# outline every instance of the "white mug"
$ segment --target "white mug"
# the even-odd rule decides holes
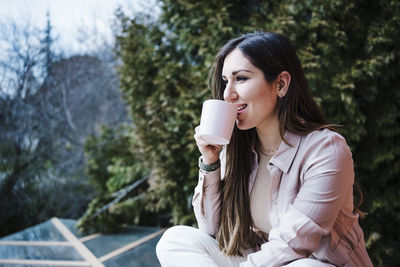
[[[211,144],[220,145],[225,145],[229,143],[231,138],[232,133],[235,123],[237,115],[237,105],[225,101],[214,99],[206,100],[203,105],[200,123],[200,128],[198,133],[200,138],[207,142]]]

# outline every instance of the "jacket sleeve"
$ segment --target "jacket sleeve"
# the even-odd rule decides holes
[[[352,187],[354,179],[353,164],[351,153],[343,137],[337,134],[333,134],[315,142],[310,142],[310,148],[304,153],[309,153],[303,166],[299,179],[301,183],[299,190],[292,204],[288,205],[286,209],[279,213],[277,226],[270,231],[269,236],[269,242],[263,244],[260,251],[248,255],[247,261],[241,264],[240,267],[251,266],[281,266],[297,259],[307,257],[313,253],[318,247],[322,236],[329,234],[339,212],[342,208],[346,199],[352,192]]]
[[[221,174],[224,170],[225,161],[223,156],[221,156],[221,168],[218,169],[212,172],[206,172],[199,169],[199,180],[194,192],[192,203],[199,230],[212,236],[215,234],[217,227],[219,219],[220,201],[220,188]]]

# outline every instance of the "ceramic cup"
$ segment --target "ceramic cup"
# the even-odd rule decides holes
[[[209,100],[206,100],[203,104],[201,116],[199,133],[199,137],[205,141],[211,144],[220,145],[225,145],[229,143],[235,123],[237,115],[237,106],[231,103],[220,100],[213,99]]]

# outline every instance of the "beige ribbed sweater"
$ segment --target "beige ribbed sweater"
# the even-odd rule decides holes
[[[259,152],[259,163],[257,173],[253,187],[250,194],[250,203],[251,213],[254,225],[253,226],[257,229],[265,233],[269,233],[271,226],[269,220],[269,208],[268,201],[270,192],[271,180],[269,170],[267,169],[267,165],[272,157],[274,155],[265,155]]]

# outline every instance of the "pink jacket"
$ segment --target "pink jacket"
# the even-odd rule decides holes
[[[358,223],[358,214],[353,213],[353,188],[354,176],[352,155],[344,137],[334,132],[327,129],[301,136],[286,132],[285,137],[290,146],[282,142],[277,153],[271,160],[268,167],[271,177],[270,205],[270,221],[272,228],[269,234],[269,240],[261,246],[261,250],[248,255],[247,260],[240,266],[282,266],[294,260],[310,256],[338,266],[354,266],[367,267],[372,265],[366,250],[363,233]],[[199,180],[193,199],[194,210],[200,230],[210,235],[214,235],[217,227],[220,207],[218,185],[221,178],[221,170],[224,171],[224,161],[222,156],[222,164],[220,169],[213,172],[207,173],[200,171]],[[249,178],[249,193],[253,186],[258,166],[257,156],[255,152],[254,168]]]

